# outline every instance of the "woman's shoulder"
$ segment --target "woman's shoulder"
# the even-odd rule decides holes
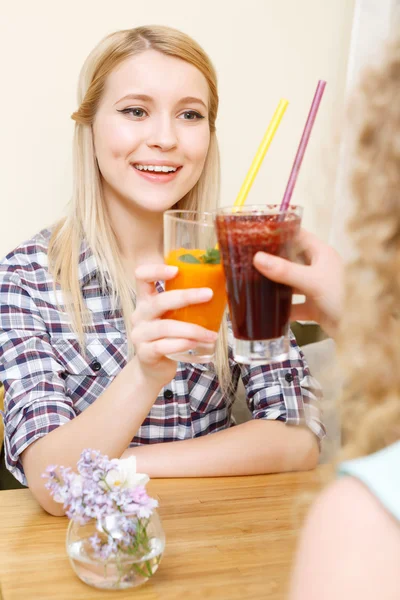
[[[43,269],[47,270],[48,264],[48,250],[50,239],[52,234],[53,228],[45,228],[29,239],[20,244],[0,260],[0,276],[4,276],[7,274],[22,274],[25,272],[37,271]]]
[[[337,467],[338,478],[321,493],[312,510],[313,517],[316,521],[333,518],[333,528],[337,522],[347,523],[350,528],[359,523],[361,528],[364,522],[368,522],[370,527],[379,529],[386,523],[400,522],[400,441],[370,455],[343,462]]]
[[[373,495],[392,516],[400,522],[400,441],[399,441],[370,455],[347,461],[341,463],[338,468],[338,476],[346,480],[348,476],[357,480]]]
[[[302,532],[293,580],[292,600],[308,597],[332,600],[339,598],[378,598],[377,590],[383,590],[382,576],[385,572],[384,586],[398,590],[398,558],[400,551],[400,529],[397,523],[374,494],[356,477],[342,477],[331,483],[317,498],[311,509]]]
[[[311,511],[311,517],[317,521],[321,520],[326,526],[329,519],[336,521],[347,521],[353,525],[359,520],[363,522],[365,517],[365,513],[370,514],[370,511],[383,515],[385,511],[376,498],[361,481],[354,477],[338,478],[325,488],[316,501]]]
[[[312,508],[308,520],[310,528],[316,532],[319,528],[325,532],[327,541],[341,535],[346,531],[346,539],[353,536],[359,542],[364,538],[366,543],[373,538],[377,541],[383,537],[388,536],[392,530],[400,550],[400,471],[400,441],[391,445],[373,454],[344,462],[339,465],[338,472],[339,477],[328,486],[319,496]]]

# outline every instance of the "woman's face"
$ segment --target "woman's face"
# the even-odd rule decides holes
[[[185,61],[164,55],[154,50],[148,50],[121,63],[108,77],[103,95],[93,125],[95,151],[103,182],[105,198],[118,198],[133,204],[140,209],[152,212],[162,212],[170,208],[195,186],[203,169],[210,141],[210,135],[208,118],[209,94],[207,81],[199,70]]]

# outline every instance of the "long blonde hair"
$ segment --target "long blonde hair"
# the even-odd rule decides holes
[[[219,155],[215,124],[218,108],[217,76],[211,61],[199,45],[188,36],[175,29],[159,26],[150,26],[115,32],[108,36],[97,45],[85,61],[80,76],[78,90],[78,110],[71,115],[75,122],[73,153],[74,181],[72,197],[67,217],[56,225],[51,238],[49,248],[49,265],[64,294],[64,304],[70,316],[73,327],[84,350],[84,335],[88,328],[90,320],[78,280],[78,266],[83,239],[88,244],[97,263],[101,288],[111,294],[113,308],[121,308],[129,341],[130,317],[135,307],[135,296],[133,286],[128,280],[122,265],[118,243],[111,226],[103,200],[101,178],[94,151],[92,126],[108,75],[124,60],[150,49],[181,59],[195,66],[206,78],[209,89],[209,111],[210,143],[204,168],[199,180],[192,190],[178,202],[175,208],[204,211],[216,209],[219,201],[220,174]],[[226,391],[230,377],[228,360],[226,322],[224,322],[220,332],[217,354],[217,370],[222,388]],[[133,350],[130,344],[131,355]]]
[[[347,289],[340,336],[340,341],[346,376],[341,406],[344,446],[341,458],[351,458],[370,454],[400,439],[400,37],[387,48],[384,64],[365,73],[361,83],[355,105],[362,120],[357,131],[352,185],[354,200],[354,210],[349,229],[355,246],[355,258],[347,269]]]

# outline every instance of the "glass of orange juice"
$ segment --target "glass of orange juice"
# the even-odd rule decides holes
[[[192,211],[170,210],[164,213],[164,248],[165,264],[173,266],[177,266],[179,270],[175,278],[166,282],[165,289],[169,290],[210,287],[213,291],[213,297],[209,302],[185,307],[167,312],[163,317],[196,324],[218,333],[226,306],[225,282],[223,272],[213,219],[213,213]],[[186,352],[172,355],[168,358],[185,362],[200,363],[206,363],[212,361],[215,357],[215,343],[213,344],[202,344]]]

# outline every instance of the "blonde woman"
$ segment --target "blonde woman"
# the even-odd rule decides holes
[[[303,243],[311,265],[299,266],[262,254],[256,255],[255,264],[264,274],[279,281],[297,286],[308,296],[308,302],[301,310],[320,317],[322,324],[333,332],[341,314],[339,339],[345,372],[345,392],[341,400],[344,446],[337,469],[340,477],[326,489],[314,504],[303,531],[292,582],[291,600],[359,600],[398,600],[400,593],[400,342],[400,141],[400,37],[388,47],[383,67],[365,73],[356,110],[362,121],[358,125],[354,172],[352,179],[355,204],[350,230],[357,256],[345,274],[346,292],[342,311],[341,261],[334,251],[309,234],[303,234]]]
[[[95,448],[112,457],[136,455],[138,470],[157,477],[237,475],[314,468],[318,459],[318,439],[324,436],[318,408],[319,389],[293,339],[289,361],[268,367],[248,369],[232,361],[225,326],[220,334],[217,366],[174,363],[166,355],[192,348],[199,342],[215,340],[216,334],[191,324],[159,319],[168,309],[207,302],[213,293],[210,289],[162,292],[162,282],[175,276],[176,270],[163,264],[162,220],[164,211],[173,207],[203,210],[214,209],[218,200],[219,163],[215,126],[218,104],[216,74],[208,57],[194,41],[178,31],[163,27],[143,27],[111,34],[96,47],[85,62],[79,84],[79,108],[73,115],[75,122],[73,197],[65,220],[45,230],[9,254],[0,265],[0,377],[5,387],[6,464],[20,482],[27,483],[42,506],[52,514],[60,514],[59,506],[47,495],[41,475],[49,463],[74,466],[83,448]],[[253,420],[232,428],[231,410],[239,377],[243,379]]]

